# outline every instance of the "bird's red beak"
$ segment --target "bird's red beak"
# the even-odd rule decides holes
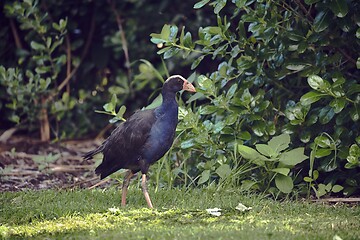
[[[196,91],[195,87],[189,82],[190,81],[184,80],[183,86],[183,90],[185,90],[191,92],[196,92]]]

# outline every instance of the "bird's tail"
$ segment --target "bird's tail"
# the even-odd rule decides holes
[[[89,160],[93,158],[93,156],[103,151],[104,147],[104,145],[101,145],[95,149],[88,152],[81,156],[85,159],[83,160]]]

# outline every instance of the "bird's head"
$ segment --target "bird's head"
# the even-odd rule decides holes
[[[166,80],[164,84],[163,89],[165,89],[168,91],[177,92],[181,90],[183,90],[191,92],[196,92],[195,87],[188,81],[183,77],[179,75],[175,75],[171,76]]]

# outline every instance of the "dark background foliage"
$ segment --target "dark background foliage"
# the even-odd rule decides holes
[[[358,193],[360,182],[359,94],[360,90],[360,5],[359,1],[331,0],[262,1],[244,0],[203,0],[194,5],[183,1],[27,1],[2,1],[0,53],[0,112],[1,130],[16,127],[18,131],[38,137],[38,131],[42,140],[72,138],[93,134],[106,125],[105,116],[94,112],[104,106],[105,113],[116,111],[120,105],[127,106],[125,118],[135,110],[151,103],[159,93],[162,82],[169,74],[181,74],[197,84],[198,94],[179,99],[180,105],[178,136],[170,154],[158,163],[153,177],[159,186],[215,185],[219,188],[231,184],[246,190],[254,190],[269,193],[275,196],[287,193],[314,194],[319,197],[331,193],[348,196]],[[119,110],[120,120],[125,108]]]

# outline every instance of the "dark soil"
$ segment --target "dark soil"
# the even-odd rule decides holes
[[[101,155],[98,159],[86,161],[82,159],[81,155],[99,145],[102,141],[86,140],[77,140],[65,141],[54,143],[44,143],[36,140],[21,136],[14,136],[5,143],[0,143],[0,192],[7,191],[17,191],[25,189],[31,189],[35,190],[44,189],[56,189],[73,188],[77,187],[82,188],[90,188],[95,186],[107,184],[113,180],[100,181],[99,177],[95,175],[94,170],[101,160]]]

